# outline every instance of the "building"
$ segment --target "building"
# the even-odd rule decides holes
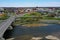
[[[0,16],[3,16],[4,12],[4,8],[0,8]]]
[[[24,11],[27,13],[31,13],[32,11],[32,9],[29,9],[29,8]]]

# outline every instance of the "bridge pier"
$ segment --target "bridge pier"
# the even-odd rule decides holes
[[[10,26],[9,25],[8,30],[12,30],[13,28],[14,27]]]
[[[0,37],[0,40],[6,40],[2,37]]]

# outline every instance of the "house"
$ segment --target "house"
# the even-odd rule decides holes
[[[32,9],[29,9],[29,8],[24,11],[27,13],[33,12],[32,11]]]
[[[14,10],[16,14],[24,14],[25,10],[24,8],[16,8],[18,9]]]
[[[4,12],[4,9],[2,8],[0,8],[0,16],[3,16]]]

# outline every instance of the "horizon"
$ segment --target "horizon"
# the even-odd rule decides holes
[[[25,8],[23,7],[0,7],[1,8]],[[49,7],[38,7],[41,8],[51,8]],[[50,7],[53,8],[60,8],[60,7]],[[33,8],[35,7],[31,7],[29,8]],[[27,8],[29,7],[24,7]]]
[[[0,7],[60,7],[60,0],[0,0]]]

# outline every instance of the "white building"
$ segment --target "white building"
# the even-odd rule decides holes
[[[0,7],[0,10],[3,11],[5,11],[3,10],[5,9]]]
[[[31,9],[26,9],[25,12],[31,12],[33,10]]]

